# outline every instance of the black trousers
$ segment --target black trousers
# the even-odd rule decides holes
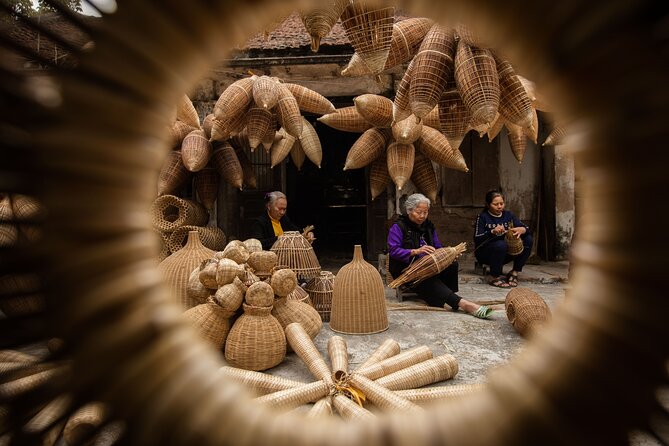
[[[409,289],[417,293],[419,299],[426,301],[429,306],[442,307],[447,304],[457,312],[461,297],[456,294],[458,290],[458,262],[456,261],[440,273],[425,280],[413,286]]]
[[[533,241],[532,236],[528,234],[523,234],[521,238],[523,242],[524,249],[519,255],[511,256],[507,254],[507,242],[503,237],[483,244],[475,251],[475,255],[478,262],[490,266],[490,275],[497,277],[502,275],[503,264],[513,261],[513,271],[521,272],[526,262],[530,255]]]

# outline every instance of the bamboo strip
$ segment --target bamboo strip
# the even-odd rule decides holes
[[[305,383],[260,372],[242,369],[228,366],[223,366],[218,372],[227,379],[242,384],[245,388],[249,389],[257,396],[273,393],[279,391],[303,386]]]

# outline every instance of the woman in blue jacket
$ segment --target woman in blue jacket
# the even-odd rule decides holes
[[[528,227],[517,218],[512,212],[505,210],[505,203],[503,194],[494,190],[488,192],[485,197],[486,207],[477,218],[474,238],[475,250],[475,255],[478,262],[490,266],[489,284],[496,287],[505,288],[518,286],[518,275],[522,270],[531,252],[532,238]],[[514,256],[509,254],[505,234],[508,230],[512,231],[514,237],[522,239],[523,243],[523,249],[521,253]],[[513,260],[513,267],[507,274],[503,276],[503,265]]]

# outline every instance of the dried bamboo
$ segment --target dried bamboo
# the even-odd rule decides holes
[[[343,419],[353,421],[368,421],[377,418],[374,414],[355,403],[347,397],[342,394],[336,394],[332,399],[334,407]]]
[[[333,415],[332,402],[332,397],[328,396],[323,398],[316,402],[306,415],[306,419],[325,417]]]
[[[401,275],[387,286],[391,288],[396,288],[405,284],[415,284],[420,282],[441,272],[456,260],[458,256],[466,250],[466,243],[462,242],[454,247],[444,247],[436,249],[433,253],[422,256],[403,271]]]
[[[453,149],[444,135],[440,132],[430,127],[425,126],[421,137],[417,143],[417,148],[424,154],[433,161],[448,168],[468,172],[469,170],[462,154],[459,150]]]
[[[347,345],[345,339],[340,336],[333,336],[328,339],[327,347],[333,378],[335,381],[344,377],[348,374],[348,354]]]
[[[358,112],[355,106],[348,106],[350,107],[339,108],[336,112],[321,116],[317,120],[328,126],[338,130],[357,133],[362,133],[371,128],[371,124]]]
[[[410,178],[414,167],[415,149],[413,144],[403,144],[396,142],[392,142],[387,149],[387,163],[389,175],[399,190],[401,190]]]
[[[403,390],[420,387],[453,378],[458,372],[458,364],[456,358],[449,354],[444,354],[387,375],[376,380],[378,384],[390,390]]]
[[[350,149],[347,155],[343,170],[356,169],[364,167],[371,163],[385,153],[387,144],[390,138],[390,133],[386,130],[375,128],[371,128],[363,133],[356,141]]]
[[[466,397],[485,389],[485,384],[479,383],[473,384],[466,384],[443,386],[414,389],[400,390],[395,391],[396,394],[405,398],[410,401],[420,405],[424,405],[432,403],[438,403],[449,399],[461,397]]]

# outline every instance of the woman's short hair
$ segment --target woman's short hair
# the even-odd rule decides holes
[[[273,191],[265,194],[264,199],[265,203],[268,208],[272,206],[277,200],[282,198],[287,200],[286,196],[283,192],[279,191]]]
[[[405,202],[405,208],[407,213],[412,211],[421,203],[426,203],[429,209],[431,205],[431,200],[424,195],[419,193],[416,193],[408,196]]]
[[[495,198],[499,196],[503,198],[504,200],[504,196],[500,191],[496,190],[491,190],[486,193],[485,198],[486,208],[490,205]]]

